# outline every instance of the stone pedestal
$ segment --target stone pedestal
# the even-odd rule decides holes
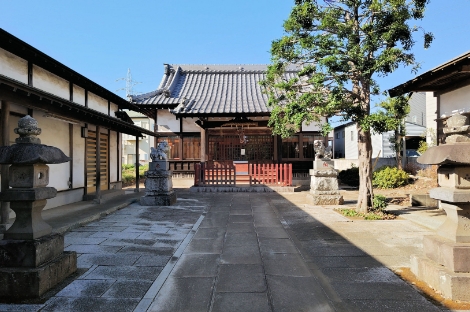
[[[158,169],[153,169],[155,170],[150,170],[145,173],[146,180],[145,181],[145,196],[141,197],[140,204],[146,206],[167,206],[172,205],[176,203],[176,194],[173,189],[172,180],[172,171],[168,170]],[[150,163],[150,168],[154,167],[156,166],[152,166],[153,163],[157,163],[159,161],[154,161]],[[161,167],[168,168],[168,166],[164,164],[160,164]],[[163,161],[162,163],[167,163],[169,162]]]
[[[64,252],[64,239],[62,235],[54,234],[31,240],[6,240],[0,241],[0,298],[9,299],[16,299],[37,298],[62,281],[68,276],[76,271],[77,265],[77,257],[76,252]]]
[[[334,162],[330,160],[324,160],[318,159],[314,161],[314,169],[310,170],[311,179],[310,190],[310,194],[307,195],[308,202],[313,205],[339,205],[343,204],[343,198],[338,189],[338,179],[337,181],[338,172],[334,168]]]
[[[446,211],[447,217],[445,221],[437,230],[437,235],[431,236],[427,236],[423,238],[423,255],[413,255],[411,258],[411,269],[414,274],[433,288],[441,292],[444,297],[454,300],[466,301],[470,301],[470,202],[470,190],[466,189],[459,189],[447,187],[441,187],[430,190],[430,196],[441,200],[441,207]]]

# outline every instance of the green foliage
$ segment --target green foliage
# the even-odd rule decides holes
[[[134,164],[122,164],[122,170],[126,170],[133,169],[135,168]]]
[[[363,218],[365,220],[391,220],[396,218],[396,215],[384,212],[385,211],[373,211],[366,213],[360,213],[358,212],[354,209],[348,208],[344,208],[346,209],[337,209],[341,214],[347,217],[359,218]]]
[[[272,63],[262,84],[269,98],[268,103],[272,108],[269,124],[275,134],[287,137],[301,129],[302,122],[320,121],[335,115],[357,123],[360,140],[359,155],[367,155],[367,160],[361,158],[361,183],[362,189],[357,202],[362,212],[372,205],[373,192],[369,175],[363,174],[371,171],[371,131],[381,132],[395,122],[385,111],[370,112],[371,97],[381,94],[377,78],[386,76],[402,66],[411,66],[413,71],[417,71],[419,65],[416,61],[412,50],[415,42],[413,35],[422,28],[413,25],[415,20],[422,20],[428,0],[415,0],[411,1],[397,0],[338,0],[332,1],[296,0],[288,18],[284,23],[285,35],[281,38],[273,41],[271,47]],[[424,33],[424,47],[428,48],[433,39],[433,34]]]
[[[387,204],[387,199],[385,196],[377,194],[378,195],[374,195],[373,202],[373,210],[378,211],[382,211],[387,207],[388,203]]]
[[[382,188],[386,189],[399,187],[408,184],[409,179],[409,175],[403,170],[399,169],[395,167],[387,166],[383,166],[373,173],[373,178],[372,182],[375,187]]]
[[[350,186],[357,187],[359,186],[359,168],[355,166],[352,166],[351,168],[344,170],[340,171],[338,175],[338,179],[342,181],[341,182]]]
[[[357,217],[361,215],[354,209],[346,208],[348,209],[342,209],[338,210],[345,216],[350,217]]]
[[[428,142],[422,141],[420,141],[419,144],[419,146],[417,150],[418,153],[423,154],[429,147],[427,143]]]
[[[284,23],[285,35],[281,38],[273,41],[271,47],[272,63],[269,67],[266,79],[263,83],[269,95],[269,104],[273,107],[270,122],[274,132],[286,137],[299,130],[303,121],[318,121],[323,117],[339,114],[346,120],[351,120],[359,123],[360,127],[368,131],[382,127],[387,123],[394,122],[384,113],[370,113],[370,96],[380,94],[380,89],[376,80],[377,76],[386,76],[401,66],[413,66],[413,71],[419,67],[412,52],[414,44],[413,33],[422,29],[412,25],[414,20],[422,19],[428,0],[405,1],[387,0],[380,1],[362,0],[355,1],[345,0],[328,1],[296,0],[288,19]],[[425,49],[429,46],[433,38],[432,34],[424,33]],[[301,72],[284,75],[285,71],[291,71],[290,65],[296,66]]]
[[[127,172],[123,172],[122,175],[122,180],[123,184],[130,184],[135,183],[135,174],[134,174]]]
[[[135,166],[131,164],[127,165],[123,164],[122,167],[122,180],[124,184],[131,184],[135,183],[136,177],[136,175]],[[147,163],[146,165],[140,166],[139,167],[139,178],[144,180],[145,176],[145,171],[148,171],[149,166]]]

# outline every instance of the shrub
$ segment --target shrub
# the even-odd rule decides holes
[[[378,169],[378,170],[373,173],[373,186],[380,188],[394,188],[402,186],[408,184],[409,176],[406,172],[395,167],[385,166]]]
[[[128,170],[133,169],[136,167],[132,164],[122,164],[122,170]]]
[[[412,175],[416,175],[418,171],[419,171],[421,167],[416,163],[414,162],[410,162],[406,164],[404,168],[404,171]]]
[[[350,168],[345,170],[340,171],[338,175],[339,180],[341,180],[341,182],[350,186],[354,186],[355,187],[359,186],[359,168],[354,166]]]
[[[378,194],[373,196],[373,210],[376,211],[382,211],[387,207],[388,203],[387,204],[387,199],[385,196]]]
[[[122,180],[123,184],[130,184],[135,183],[135,174],[133,174],[129,172],[123,172],[122,175]]]
[[[419,146],[417,150],[420,154],[423,154],[429,147],[429,146],[426,141],[420,141],[419,144]]]

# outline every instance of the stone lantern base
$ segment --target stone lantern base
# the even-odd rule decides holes
[[[9,300],[14,299],[20,299],[37,298],[62,281],[77,270],[77,257],[76,252],[64,252],[64,239],[62,235],[58,234],[52,234],[32,240],[4,240],[0,241],[0,298]]]
[[[144,206],[169,206],[175,204],[177,199],[176,193],[174,192],[172,184],[172,171],[164,169],[156,169],[159,168],[168,168],[167,162],[160,161],[162,162],[151,162],[150,170],[145,173],[146,180],[145,181],[145,196],[141,197],[140,204]],[[156,163],[160,166],[155,166]]]
[[[338,173],[334,168],[334,161],[318,159],[314,161],[314,169],[310,170],[311,180],[310,188],[311,186],[310,194],[307,194],[307,201],[313,205],[343,205],[343,196],[339,194],[337,177]]]
[[[424,255],[411,255],[411,271],[421,280],[425,282],[434,289],[438,291],[446,298],[453,300],[466,301],[470,301],[470,262],[467,261],[470,259],[470,244],[466,243],[455,243],[439,236],[425,236],[423,240]]]
[[[437,230],[437,235],[423,237],[423,255],[413,255],[411,258],[411,270],[418,278],[424,281],[432,287],[442,293],[444,297],[454,300],[466,301],[470,301],[470,230],[470,204],[467,203],[470,199],[470,191],[466,190],[451,188],[440,187],[430,190],[430,196],[441,200],[441,207],[446,211],[447,217],[445,221]]]

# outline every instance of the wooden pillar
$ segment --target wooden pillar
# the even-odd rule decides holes
[[[139,137],[140,136],[136,135],[136,161],[135,165],[136,171],[136,185],[135,192],[139,192],[140,179],[139,174],[139,148],[140,150],[139,143]]]
[[[201,150],[200,153],[201,163],[205,163],[206,157],[206,129],[202,128],[200,133],[201,137],[201,142],[200,146]]]
[[[180,158],[180,160],[183,160],[183,120],[184,119],[180,118],[180,128],[179,135],[180,143],[178,149],[179,149],[178,151]]]
[[[1,123],[2,133],[0,137],[0,146],[9,146],[10,140],[9,122],[10,108],[10,103],[6,101],[1,101]],[[10,203],[2,201],[0,214],[1,216],[0,233],[4,233],[6,231],[6,227],[9,221]],[[5,190],[9,188],[9,165],[1,165],[1,191]]]
[[[158,132],[157,117],[157,109],[155,109],[154,112],[154,132],[156,133]],[[157,136],[154,136],[154,147],[156,148],[158,143],[158,139]]]
[[[274,135],[273,138],[274,143],[273,150],[273,158],[274,162],[277,162],[279,158],[278,151],[278,135]]]
[[[69,124],[69,155],[70,159],[69,164],[69,189],[73,189],[73,158],[74,160],[73,153],[74,148],[73,133],[73,129],[74,125],[73,124]]]
[[[97,125],[96,128],[96,187],[96,199],[99,203],[100,202],[101,196],[101,166],[100,151],[101,131],[100,126]]]

